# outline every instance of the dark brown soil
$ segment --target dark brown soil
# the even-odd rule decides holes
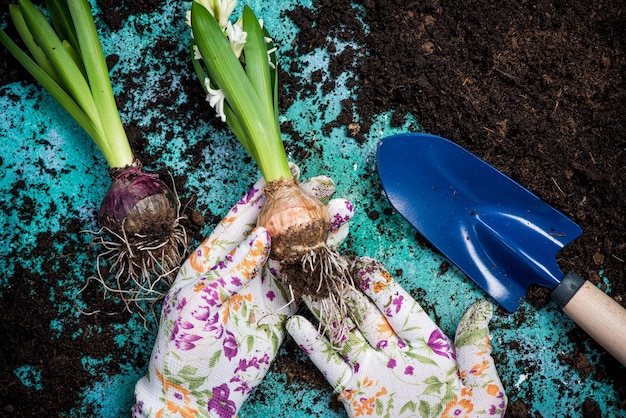
[[[563,270],[573,270],[604,287],[599,270],[610,280],[610,296],[626,307],[626,6],[622,0],[580,1],[535,1],[497,2],[484,0],[420,1],[355,0],[364,10],[359,17],[351,9],[352,0],[314,0],[315,9],[294,9],[288,15],[300,28],[291,54],[302,54],[327,45],[327,34],[365,46],[363,52],[348,48],[331,62],[331,73],[353,70],[358,88],[357,99],[344,101],[341,117],[327,128],[346,125],[356,141],[362,141],[374,115],[394,109],[394,122],[401,125],[407,112],[415,116],[424,131],[449,138],[496,166],[581,225],[584,234],[560,253],[559,262]],[[50,338],[48,324],[56,315],[45,289],[33,292],[34,274],[16,264],[15,275],[0,304],[0,416],[46,416],[70,409],[88,377],[80,363],[81,353],[97,349],[105,353],[113,346],[112,339],[98,333],[94,339],[58,341]],[[131,14],[154,9],[155,1],[98,1],[104,11],[102,18],[111,29],[116,29]],[[68,218],[67,231],[39,236],[36,251],[43,252],[60,242],[67,254],[82,250],[85,244],[74,238],[81,225]],[[623,367],[605,353],[600,365],[588,378],[611,381],[626,408],[626,384]],[[41,360],[47,392],[30,391],[19,383],[11,371],[34,358]],[[590,364],[582,354],[587,337],[576,328],[568,337],[577,344],[576,352],[563,355],[560,360],[588,375]],[[0,54],[0,86],[13,81],[32,81],[3,50]],[[281,105],[286,108],[295,94],[308,92],[313,88],[281,71]],[[46,268],[52,279],[62,276],[71,260],[60,256]],[[527,301],[540,308],[550,301],[546,289],[532,288]],[[85,317],[79,320],[97,323],[106,330],[109,323],[125,321],[124,317]],[[508,416],[521,417],[529,414],[523,400],[517,400],[509,409]],[[600,411],[593,399],[582,399],[584,416],[592,416]],[[305,373],[287,356],[276,366],[297,374]],[[202,97],[195,79],[184,85],[189,97]],[[136,149],[143,150],[136,125],[127,127]],[[326,385],[321,376],[311,369],[305,378],[313,384]],[[158,160],[158,155],[137,155],[147,167]],[[185,177],[176,178],[179,194],[184,195]],[[196,234],[203,221],[196,215],[191,225]],[[370,30],[363,34],[361,18]],[[6,11],[7,1],[1,0],[0,8]],[[195,108],[180,108],[180,115]],[[173,49],[164,40],[162,49]],[[213,221],[216,215],[208,213],[204,215]]]

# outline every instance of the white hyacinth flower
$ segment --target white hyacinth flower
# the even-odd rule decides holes
[[[271,69],[276,69],[276,65],[274,63],[271,58],[271,54],[275,52],[278,49],[275,47],[267,51],[268,59],[268,63]]]
[[[199,50],[198,46],[195,43],[193,46],[194,60],[198,61],[202,60],[202,57]]]
[[[273,63],[271,58],[271,54],[278,50],[275,46],[274,48],[269,49],[267,52],[268,57],[268,61],[270,68],[275,69],[276,69],[276,65]],[[264,37],[264,40],[266,44],[272,43],[273,39],[270,37]],[[264,22],[263,19],[259,18],[258,21],[260,27],[262,30],[264,26]]]
[[[243,31],[240,21],[239,21],[234,24],[228,22],[226,27],[226,31],[231,47],[237,58],[241,56],[247,37],[247,33]]]
[[[207,92],[206,100],[209,102],[210,106],[214,108],[217,114],[223,122],[226,122],[226,117],[224,111],[224,106],[225,96],[221,89],[215,89],[211,88],[210,80],[207,76],[204,81]]]
[[[198,3],[206,7],[209,11],[215,18],[221,28],[225,29],[232,13],[233,12],[237,2],[236,0],[194,0]]]

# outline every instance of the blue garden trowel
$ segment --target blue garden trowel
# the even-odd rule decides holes
[[[573,273],[563,274],[556,262],[556,253],[582,233],[581,228],[567,217],[541,200],[535,195],[493,167],[461,147],[446,139],[432,135],[411,133],[392,136],[382,140],[378,147],[377,156],[378,171],[384,191],[394,208],[441,252],[509,312],[516,310],[530,285],[536,284],[553,289],[552,298],[574,321],[622,363],[626,365],[626,310],[594,285]]]

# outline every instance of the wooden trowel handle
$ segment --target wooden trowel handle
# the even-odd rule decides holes
[[[562,282],[552,293],[552,298],[570,318],[621,363],[626,366],[626,310],[614,300],[590,282],[583,279],[574,273],[568,273]]]

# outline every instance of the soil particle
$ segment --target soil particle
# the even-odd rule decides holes
[[[527,406],[521,400],[517,400],[508,405],[507,411],[507,417],[514,418],[525,418],[529,416],[527,410]]]
[[[593,399],[588,399],[583,402],[582,409],[583,418],[594,418],[602,416],[602,411],[599,405]]]

